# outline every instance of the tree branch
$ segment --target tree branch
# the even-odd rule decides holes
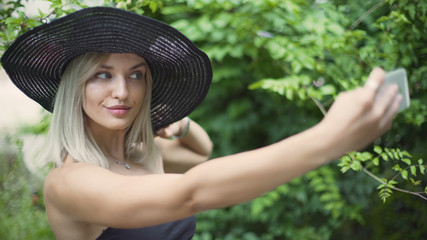
[[[382,0],[379,2],[366,12],[360,17],[350,26],[349,30],[353,30],[367,17],[373,12],[387,1],[388,0]]]
[[[427,200],[427,197],[423,195],[425,194],[422,192],[414,192],[398,188],[390,186],[386,182],[381,179],[364,167],[362,167],[363,172],[367,173],[366,174],[374,179],[379,182],[383,184],[387,187],[393,190],[401,192],[406,193],[417,196],[425,200]],[[320,101],[315,98],[311,96],[310,97],[319,108],[324,115],[326,115],[327,112],[323,105],[320,102]],[[347,155],[353,160],[355,160],[351,155]],[[392,178],[394,179],[400,174],[397,174],[397,175]],[[405,168],[406,169],[409,167]]]
[[[425,200],[427,200],[427,197],[423,196],[423,194],[422,193],[414,192],[390,186],[385,182],[381,179],[379,178],[371,172],[364,167],[362,167],[363,172],[364,172],[368,175],[373,178],[377,181],[383,184],[393,190],[397,191],[414,195],[419,197]]]
[[[315,103],[323,114],[325,116],[327,112],[323,105],[320,103],[320,101],[315,98],[310,96],[310,97]]]

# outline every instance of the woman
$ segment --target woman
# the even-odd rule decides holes
[[[376,99],[377,90],[384,80],[384,71],[377,68],[372,71],[364,87],[341,94],[322,121],[310,129],[264,148],[224,157],[200,164],[208,157],[212,146],[206,133],[195,123],[185,118],[204,98],[208,90],[212,75],[209,59],[184,36],[169,26],[154,20],[128,12],[111,8],[92,8],[82,10],[34,29],[19,37],[3,55],[2,64],[12,80],[23,92],[53,113],[49,137],[50,147],[44,151],[44,157],[55,161],[57,166],[46,178],[44,187],[46,208],[52,229],[58,239],[190,239],[194,233],[195,225],[194,215],[198,212],[245,202],[273,189],[350,151],[361,149],[388,130],[397,111],[401,98],[397,93],[397,86],[390,86],[380,98]],[[170,169],[186,173],[180,174],[163,174],[168,163],[175,166]],[[177,136],[173,141],[153,137],[153,131],[162,137]]]

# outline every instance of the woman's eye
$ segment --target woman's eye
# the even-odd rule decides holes
[[[137,73],[132,73],[129,77],[133,79],[142,79],[143,78],[143,74],[140,72],[135,72]]]
[[[108,73],[99,73],[95,74],[95,77],[101,79],[107,79],[111,77],[112,76]]]

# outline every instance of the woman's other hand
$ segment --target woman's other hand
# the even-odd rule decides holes
[[[165,172],[182,173],[195,166],[209,159],[213,146],[209,136],[203,128],[195,122],[190,119],[191,118],[186,117],[158,131],[157,134],[160,138],[156,138],[155,141],[161,153]]]
[[[357,89],[340,94],[320,124],[323,127],[335,138],[336,146],[336,157],[351,151],[360,150],[390,129],[392,125],[392,121],[398,110],[400,102],[402,97],[398,93],[398,85],[390,85],[381,96],[377,98],[378,89],[383,84],[385,76],[384,70],[380,68],[375,68],[370,74],[364,86]]]
[[[156,132],[157,136],[168,139],[171,138],[175,137],[179,137],[183,135],[187,127],[187,123],[188,125],[190,120],[188,117],[186,117],[182,119],[169,125],[169,126],[160,129]]]

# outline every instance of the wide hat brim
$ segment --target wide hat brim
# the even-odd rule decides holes
[[[212,77],[212,69],[210,61],[206,54],[196,47],[194,43],[173,27],[159,21],[127,11],[115,8],[103,7],[95,7],[80,10],[46,24],[34,28],[18,37],[1,58],[2,65],[12,81],[20,90],[47,110],[52,112],[54,105],[55,96],[62,74],[70,60],[79,55],[89,52],[122,53],[135,53],[143,57],[147,62],[153,79],[151,111],[152,126],[155,131],[189,115],[203,100],[208,92]]]

